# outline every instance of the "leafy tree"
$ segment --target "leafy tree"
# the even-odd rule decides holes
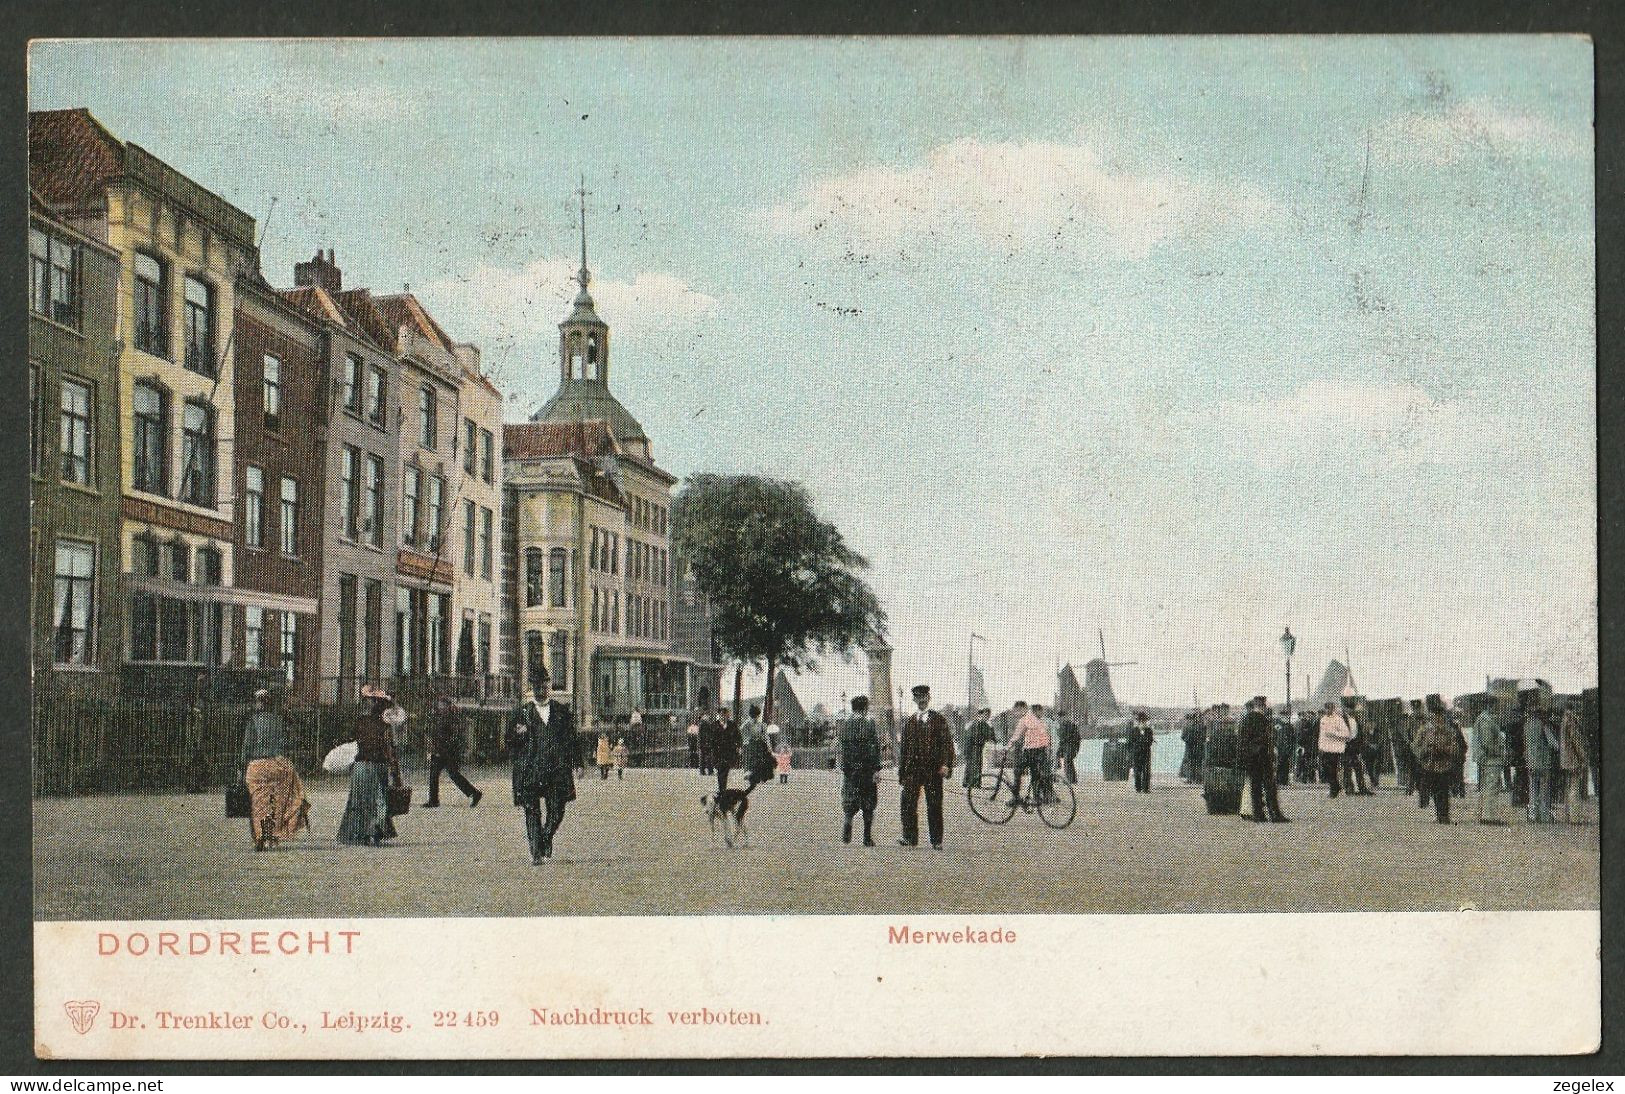
[[[808,492],[801,484],[759,476],[702,474],[691,477],[674,501],[672,512],[673,549],[690,564],[699,588],[710,598],[714,639],[725,657],[766,670],[766,720],[772,719],[773,686],[780,668],[814,668],[818,656],[849,653],[872,635],[885,634],[886,614],[861,574],[869,563],[845,544],[838,528],[818,518]],[[735,700],[737,705],[742,668],[736,673]]]

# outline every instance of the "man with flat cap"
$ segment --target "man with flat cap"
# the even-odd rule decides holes
[[[931,709],[930,688],[924,684],[913,687],[912,694],[918,709],[903,723],[899,747],[898,768],[901,790],[901,846],[916,846],[918,842],[918,806],[920,794],[924,790],[929,835],[932,846],[941,850],[943,835],[943,781],[955,764],[955,754],[951,731],[944,715]]]

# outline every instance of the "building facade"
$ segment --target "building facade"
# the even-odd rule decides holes
[[[238,279],[234,345],[234,442],[231,447],[237,516],[233,547],[237,603],[232,607],[232,664],[248,669],[277,669],[294,701],[307,704],[319,698],[323,634],[318,607],[322,589],[326,437],[328,430],[326,334],[318,322],[285,300],[256,274]]]
[[[458,342],[453,348],[462,370],[459,392],[459,474],[456,494],[459,500],[460,562],[453,576],[453,612],[457,627],[453,668],[465,691],[471,688],[482,698],[518,699],[513,673],[503,665],[496,637],[500,613],[501,561],[500,517],[502,498],[502,401],[500,393],[481,371],[478,347]]]
[[[326,485],[317,503],[323,506],[321,587],[319,601],[321,634],[319,698],[325,702],[354,702],[365,683],[381,683],[394,673],[396,653],[393,611],[396,602],[397,530],[400,519],[400,364],[385,346],[394,342],[389,327],[365,290],[345,292],[340,271],[330,250],[295,266],[295,286],[282,296],[320,324],[325,336],[325,366],[330,380],[327,389]]]
[[[234,593],[234,503],[230,459],[221,456],[222,439],[235,436],[233,356],[230,352],[237,280],[258,270],[253,219],[133,143],[122,142],[81,109],[31,113],[29,137],[30,182],[45,203],[72,227],[115,250],[120,260],[117,325],[121,350],[117,361],[121,512],[121,550],[124,587],[121,683],[147,695],[191,687],[193,679],[227,664]]]
[[[33,669],[36,690],[104,695],[116,689],[121,653],[120,443],[116,319],[120,265],[118,252],[67,226],[31,193],[29,233],[30,253],[28,354],[30,424]]]
[[[674,477],[655,465],[649,436],[610,391],[610,329],[598,316],[589,291],[584,224],[579,289],[570,313],[559,326],[559,390],[529,422],[504,427],[506,503],[512,510],[510,533],[514,561],[504,599],[512,622],[504,624],[527,688],[545,664],[554,692],[569,699],[584,724],[623,725],[637,712],[648,726],[689,708],[695,691],[694,662],[673,647],[669,512]]]

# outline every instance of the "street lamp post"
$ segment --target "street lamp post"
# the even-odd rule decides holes
[[[1291,660],[1296,644],[1296,638],[1292,634],[1288,625],[1279,640],[1286,662],[1286,711],[1288,719],[1292,718],[1291,703]]]

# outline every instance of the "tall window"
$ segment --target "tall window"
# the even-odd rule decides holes
[[[343,524],[345,538],[353,541],[358,540],[360,503],[359,465],[360,457],[358,449],[353,446],[345,446],[341,457],[341,499],[343,507]]]
[[[361,414],[363,406],[364,365],[361,358],[358,354],[347,353],[343,382],[343,402],[344,408],[355,414]]]
[[[338,654],[339,698],[346,699],[354,695],[348,689],[348,683],[356,678],[357,630],[357,578],[354,574],[339,573],[338,578]]]
[[[612,600],[610,627],[610,632],[614,634],[620,634],[620,597],[618,589],[611,590]]]
[[[138,251],[135,256],[134,341],[136,348],[155,356],[166,357],[168,353],[168,340],[166,296],[164,267],[156,257]]]
[[[282,611],[280,615],[280,663],[288,683],[293,684],[296,675],[297,651],[297,616],[292,611]]]
[[[610,538],[610,561],[609,570],[612,575],[620,573],[620,537],[612,532]]]
[[[264,545],[264,474],[260,467],[252,465],[245,465],[245,491],[244,528],[245,546],[262,549]]]
[[[428,645],[429,671],[433,674],[446,674],[448,670],[448,630],[449,596],[442,594],[432,594],[427,597],[428,617]]]
[[[539,683],[545,666],[545,650],[543,637],[540,632],[530,631],[525,634],[525,662],[527,682],[532,686]]]
[[[214,507],[216,494],[216,450],[215,417],[213,409],[205,403],[189,401],[185,404],[183,419],[181,499],[199,506]]]
[[[168,472],[168,417],[167,394],[163,388],[149,381],[138,381],[133,385],[132,398],[133,420],[132,426],[133,470],[133,484],[136,489],[158,494],[167,494]]]
[[[386,411],[387,377],[383,368],[373,367],[369,371],[367,382],[368,416],[376,425],[382,426],[386,425]]]
[[[184,584],[190,582],[190,548],[185,541],[178,538],[164,545],[168,563],[165,568],[172,581]]]
[[[471,477],[476,473],[477,447],[478,428],[473,420],[465,418],[464,423],[465,427],[463,465],[465,474]]]
[[[477,644],[476,651],[478,672],[482,677],[491,675],[492,633],[492,621],[490,615],[482,613],[478,619]]]
[[[552,633],[550,642],[551,680],[554,690],[564,690],[567,685],[568,659],[568,636],[565,630],[557,630]]]
[[[396,673],[401,676],[411,676],[414,671],[414,641],[416,629],[413,613],[413,599],[412,590],[404,586],[398,586],[396,608]]]
[[[95,566],[95,550],[92,544],[70,540],[58,540],[56,546],[55,579],[55,622],[54,661],[59,664],[90,664],[93,657],[92,627]]]
[[[61,476],[63,481],[87,486],[91,485],[91,476],[93,443],[92,420],[92,393],[89,384],[64,378],[61,391]]]
[[[444,529],[443,508],[443,497],[444,481],[442,476],[435,474],[428,477],[428,499],[426,511],[426,543],[430,551],[439,553],[439,538]]]
[[[219,550],[208,546],[199,548],[196,552],[196,580],[199,585],[218,586],[222,582],[222,556]]]
[[[264,609],[256,606],[245,607],[245,623],[244,630],[245,636],[244,659],[245,668],[260,668],[264,662]]]
[[[280,509],[280,537],[281,551],[284,555],[293,556],[298,555],[298,482],[293,478],[284,476],[281,480]]]
[[[274,355],[266,354],[263,359],[262,390],[263,407],[266,428],[274,431],[279,428],[280,405],[280,359]]]
[[[418,541],[419,512],[422,472],[418,467],[408,465],[405,470],[403,480],[403,499],[402,522],[403,543],[409,546],[415,546]]]
[[[596,526],[591,529],[591,539],[589,557],[589,569],[595,571],[599,569],[598,565],[600,548],[599,543],[599,531]]]
[[[59,323],[77,328],[80,322],[79,287],[80,246],[35,228],[30,228],[30,300],[34,311]]]
[[[184,308],[185,368],[211,378],[215,375],[214,344],[214,316],[213,289],[206,281],[187,275],[184,279]]]
[[[494,483],[494,437],[492,431],[481,429],[481,476],[484,482],[488,484]]]
[[[374,679],[381,675],[381,633],[383,602],[382,582],[368,578],[364,585],[362,632],[363,646],[362,673]]]
[[[602,603],[598,586],[594,585],[592,589],[592,605],[590,618],[593,631],[599,631],[603,630],[601,621]]]
[[[376,455],[369,454],[367,458],[369,472],[366,489],[365,504],[365,527],[369,529],[368,540],[374,547],[381,547],[383,543],[383,531],[382,510],[384,487],[384,464],[382,458]]]
[[[525,550],[525,607],[538,607],[543,605],[543,553],[540,548],[530,547]]]
[[[549,590],[551,607],[559,608],[566,607],[566,551],[562,548],[553,548],[549,556]]]
[[[419,411],[419,423],[420,443],[423,448],[433,450],[436,446],[437,420],[437,399],[435,391],[430,386],[424,386],[420,388]]]
[[[472,577],[475,573],[476,506],[472,500],[465,500],[464,506],[465,510],[464,563],[465,573]]]
[[[480,514],[479,544],[481,577],[489,581],[493,576],[493,533],[494,515],[491,509],[482,507]]]

